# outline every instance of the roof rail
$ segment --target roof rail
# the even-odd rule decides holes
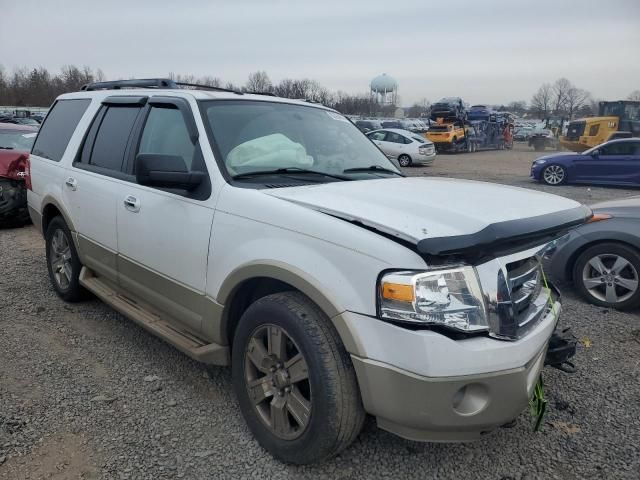
[[[89,83],[82,86],[81,90],[85,91],[106,90],[128,88],[164,88],[175,89],[179,88],[175,81],[168,79],[156,78],[158,79],[136,79],[111,81],[95,82]]]
[[[245,94],[260,95],[276,97],[278,96],[275,93],[262,91],[245,91]]]
[[[136,79],[96,82],[88,83],[81,87],[81,91],[110,90],[116,90],[126,88],[146,88],[169,89],[179,89],[182,87],[192,87],[227,92],[243,95],[243,93],[238,91],[207,85],[181,82],[177,82],[171,79],[165,78],[153,78],[151,79]]]
[[[201,84],[188,83],[182,82],[173,82],[178,86],[183,86],[199,88],[225,92],[234,93],[240,95],[244,94],[242,92],[231,89],[224,88],[220,87]]]

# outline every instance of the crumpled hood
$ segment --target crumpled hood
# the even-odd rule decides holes
[[[337,182],[308,186],[261,190],[265,193],[322,212],[351,221],[355,221],[413,243],[429,238],[466,235],[478,232],[491,224],[549,214],[579,207],[579,203],[562,197],[526,189],[475,181],[441,178],[408,177],[404,178]]]

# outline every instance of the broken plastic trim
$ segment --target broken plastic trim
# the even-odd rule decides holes
[[[576,353],[577,338],[571,333],[571,329],[568,327],[559,331],[555,331],[550,338],[544,364],[560,370],[566,373],[574,373],[576,369],[575,365],[569,361]]]

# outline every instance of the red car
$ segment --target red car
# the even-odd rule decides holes
[[[30,221],[27,209],[27,188],[30,188],[29,165],[29,152],[37,134],[38,129],[32,126],[8,124],[1,123],[0,128],[0,224],[13,223],[13,222],[24,223]]]

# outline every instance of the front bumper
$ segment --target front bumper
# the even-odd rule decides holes
[[[21,182],[0,177],[0,218],[14,216],[27,208],[27,191],[23,183]]]
[[[544,318],[523,338],[512,342],[483,337],[455,340],[429,330],[410,330],[371,318],[347,312],[333,319],[350,355],[356,371],[365,410],[376,418],[379,427],[410,440],[443,442],[466,441],[473,440],[515,419],[527,406],[544,363],[548,342],[556,326],[562,305],[556,301]]]
[[[423,377],[373,361],[352,357],[359,383],[365,410],[375,416],[379,427],[404,438],[416,441],[449,442],[476,440],[500,426],[508,423],[514,419],[526,408],[543,365],[546,351],[546,347],[525,365],[516,369],[488,374],[439,378]]]

